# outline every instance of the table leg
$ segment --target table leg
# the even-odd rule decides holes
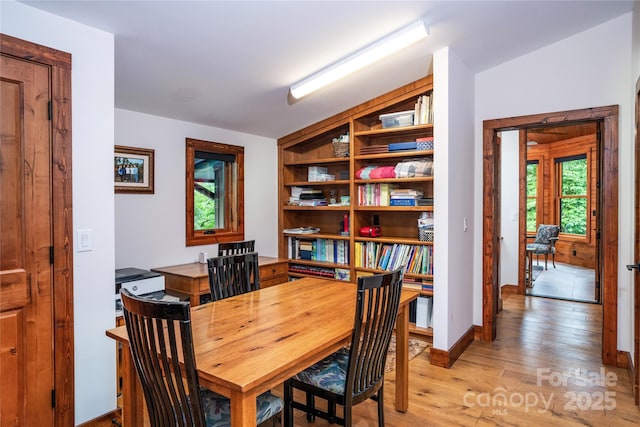
[[[142,427],[144,424],[144,412],[145,412],[143,395],[141,385],[136,373],[130,350],[128,346],[123,346],[122,350],[123,360],[123,368],[122,377],[123,381],[122,394],[122,425],[128,427]]]
[[[404,304],[400,306],[396,322],[396,386],[395,407],[397,411],[406,412],[408,408],[409,393],[408,389],[409,373],[409,350],[408,346],[409,334],[408,321],[409,323],[409,315],[408,304]]]
[[[231,426],[254,427],[256,426],[256,394],[250,392],[244,393],[237,391],[233,391],[231,394]]]

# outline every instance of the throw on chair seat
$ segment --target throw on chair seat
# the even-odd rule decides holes
[[[377,402],[378,418],[378,426],[384,426],[384,369],[390,341],[398,312],[402,283],[402,273],[401,269],[388,273],[358,278],[355,316],[353,330],[349,347],[343,348],[284,382],[284,427],[293,426],[293,409],[305,411],[310,422],[317,416],[347,427],[352,426],[352,406],[371,399]],[[294,388],[303,391],[306,395],[306,403],[296,401],[294,397]],[[314,403],[316,397],[327,401],[327,412],[318,409]],[[343,407],[343,417],[338,416],[336,409],[337,404]]]
[[[231,414],[230,409],[230,402],[227,398],[207,389],[201,388],[201,394],[205,419],[207,427],[229,427]],[[275,416],[281,412],[283,408],[283,404],[282,400],[268,392],[258,396],[256,404],[256,415],[257,425]]]

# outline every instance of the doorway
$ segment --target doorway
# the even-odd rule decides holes
[[[525,238],[525,259],[520,259],[519,264],[524,272],[525,294],[530,295],[584,302],[599,303],[601,299],[599,276],[598,224],[599,220],[599,147],[601,143],[599,121],[587,121],[573,124],[550,125],[522,130],[526,143],[521,147],[523,158],[518,162],[526,167],[519,172],[525,175],[525,187],[518,195],[520,212],[525,212],[524,229],[518,230]],[[554,230],[554,236],[548,239],[544,232]]]
[[[598,146],[600,202],[598,227],[600,260],[599,282],[604,284],[602,295],[603,313],[603,326],[602,359],[604,364],[615,365],[617,353],[617,289],[618,185],[617,167],[618,161],[618,106],[600,107],[485,121],[483,125],[483,174],[484,178],[483,207],[483,245],[484,249],[483,266],[483,323],[482,338],[488,342],[496,337],[496,317],[498,309],[499,291],[499,250],[501,226],[500,199],[500,181],[501,173],[499,143],[498,133],[508,130],[526,130],[544,127],[595,122],[599,123],[602,143]],[[519,247],[519,259],[525,259],[526,241],[523,235]],[[521,135],[519,144],[526,144],[526,137]],[[525,218],[521,215],[520,222],[523,230]],[[524,174],[522,174],[520,186],[524,187]],[[524,287],[524,279],[518,285]],[[519,289],[519,293],[524,293],[523,289]],[[525,164],[520,166],[525,169]]]
[[[2,170],[2,237],[2,253],[0,281],[0,335],[3,351],[0,355],[0,375],[3,379],[2,417],[6,424],[68,426],[74,425],[73,264],[71,154],[71,54],[0,34],[1,77],[2,157],[8,159]]]

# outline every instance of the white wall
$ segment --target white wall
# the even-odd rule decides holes
[[[519,131],[502,132],[500,148],[501,152],[501,229],[500,254],[500,286],[507,284],[518,285],[518,255],[519,233]]]
[[[115,342],[105,336],[105,330],[114,326],[114,240],[113,179],[111,172],[113,152],[114,98],[114,39],[113,35],[58,17],[18,3],[1,1],[0,27],[3,33],[72,54],[72,119],[73,223],[74,231],[85,228],[92,229],[93,250],[89,252],[74,252],[73,276],[74,280],[75,390],[75,421],[79,424],[115,408]]]
[[[262,255],[277,256],[277,140],[216,128],[116,108],[115,117],[115,144],[155,149],[155,194],[115,194],[115,214],[116,268],[135,267],[146,269],[197,261],[199,252],[204,251],[211,255],[217,254],[217,245],[185,246],[185,138],[194,138],[245,147],[245,238],[256,240],[256,250]]]
[[[481,221],[482,203],[482,124],[484,120],[616,104],[620,105],[619,136],[619,239],[618,346],[619,350],[630,351],[632,344],[630,330],[632,310],[630,290],[633,275],[625,269],[625,262],[631,258],[633,239],[633,181],[632,165],[633,161],[633,98],[631,68],[632,13],[628,13],[601,25],[500,65],[476,75],[475,160],[476,171],[475,194],[476,221]],[[475,229],[474,301],[474,324],[482,325],[482,229]]]
[[[443,48],[434,54],[434,148],[434,232],[434,263],[437,267],[434,276],[434,311],[433,315],[434,329],[433,344],[435,348],[448,351],[472,325],[473,294],[472,290],[473,242],[474,224],[483,224],[474,220],[473,192],[474,166],[472,157],[473,149],[473,76],[467,67],[450,48]]]

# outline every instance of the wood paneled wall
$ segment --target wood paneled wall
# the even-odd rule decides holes
[[[597,217],[593,214],[597,208],[597,167],[598,161],[597,156],[596,135],[594,134],[553,143],[527,147],[527,160],[538,160],[543,173],[538,175],[542,181],[538,183],[538,190],[542,195],[542,212],[538,214],[542,224],[554,224],[558,207],[556,193],[555,159],[576,155],[583,153],[587,154],[588,164],[588,190],[590,194],[590,199],[587,208],[589,213],[586,237],[576,237],[561,233],[560,238],[556,245],[556,261],[578,266],[595,269],[596,263],[596,239]]]

